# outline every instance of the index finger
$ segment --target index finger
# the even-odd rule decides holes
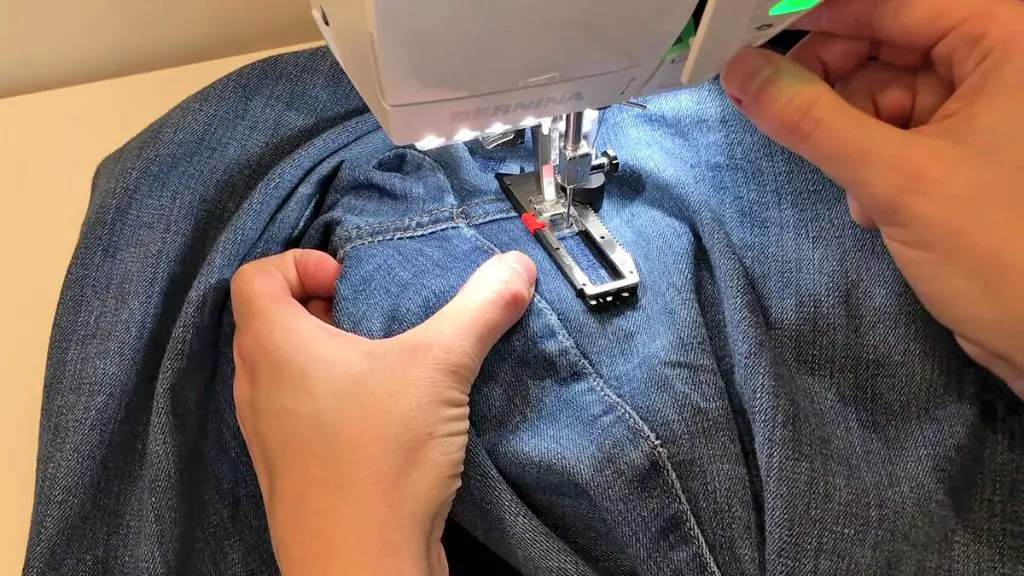
[[[915,49],[930,50],[953,31],[975,15],[986,12],[994,6],[1018,0],[992,0],[976,1],[952,0],[827,0],[794,22],[790,28],[815,32],[827,32],[836,35],[888,42]]]
[[[326,253],[314,250],[294,249],[286,252],[254,261],[242,266],[236,273],[231,282],[231,300],[237,325],[261,315],[277,315],[283,312],[309,314],[303,303],[312,299],[331,299],[335,292],[335,283],[342,268],[335,259]]]

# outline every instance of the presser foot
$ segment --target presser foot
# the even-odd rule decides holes
[[[553,260],[580,299],[593,309],[617,305],[634,300],[638,293],[639,275],[632,257],[618,242],[597,215],[603,203],[606,172],[617,169],[618,163],[613,153],[607,152],[595,162],[588,180],[572,189],[572,202],[568,201],[563,186],[555,199],[545,199],[537,173],[509,174],[500,173],[496,175],[501,189],[520,215],[524,224]],[[595,258],[604,268],[611,280],[603,283],[595,283],[571,256],[559,237],[578,233]]]

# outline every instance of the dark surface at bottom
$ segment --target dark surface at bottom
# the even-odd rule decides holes
[[[484,573],[490,576],[520,576],[520,573],[516,571],[490,550],[483,545],[457,524],[449,520],[442,536],[442,542],[445,549],[449,567],[449,576],[476,576]]]

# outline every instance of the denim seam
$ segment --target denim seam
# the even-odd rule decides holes
[[[466,233],[473,241],[478,246],[482,248],[486,252],[491,255],[495,255],[501,252],[495,247],[486,242],[471,228],[472,224],[468,219],[460,219],[458,213],[456,213],[454,220]]]
[[[588,377],[587,379],[605,400],[609,402],[644,438],[678,500],[692,535],[700,549],[700,553],[707,563],[713,576],[721,576],[718,568],[688,504],[677,475],[668,458],[662,442],[653,431],[627,403],[616,395],[596,372],[568,333],[558,316],[542,297],[535,295],[540,306],[558,327],[557,334],[559,341],[571,349],[583,368]]]
[[[411,224],[420,220],[427,220],[432,217],[441,215],[447,212],[455,212],[463,210],[487,205],[488,204],[507,204],[507,202],[494,198],[489,198],[468,203],[453,207],[446,207],[432,210],[409,217],[405,218],[360,225],[348,228],[348,233],[355,233],[378,228],[388,228]]]
[[[534,299],[538,306],[554,325],[558,340],[572,351],[583,370],[588,382],[629,424],[629,426],[639,433],[650,449],[677,499],[682,513],[702,556],[706,562],[712,576],[722,576],[688,503],[677,475],[672,467],[662,441],[657,438],[653,431],[627,403],[616,395],[596,372],[570,335],[558,316],[542,296],[535,292]],[[489,253],[500,252],[470,227],[463,226],[469,236]]]
[[[496,220],[514,218],[516,214],[510,211],[504,211],[479,215],[471,218],[459,218],[460,209],[446,209],[453,212],[452,219],[425,226],[404,230],[400,230],[351,241],[341,248],[337,256],[338,261],[343,260],[348,251],[354,248],[381,242],[417,237],[454,228],[474,226]],[[402,222],[412,222],[419,218],[406,220]]]

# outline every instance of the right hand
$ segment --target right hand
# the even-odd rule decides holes
[[[736,104],[765,134],[814,164],[846,190],[852,217],[863,226],[877,228],[908,283],[931,314],[954,333],[964,350],[1024,398],[1024,3],[1019,0],[828,0],[795,24],[794,28],[812,31],[786,58],[761,49],[738,53],[722,73],[723,87]]]

